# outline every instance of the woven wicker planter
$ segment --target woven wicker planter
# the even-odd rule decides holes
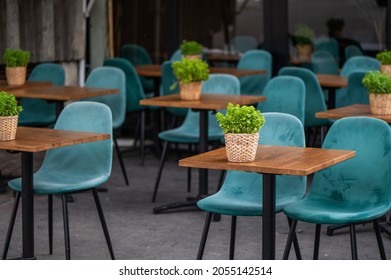
[[[259,133],[249,134],[244,134],[226,133],[224,137],[225,137],[225,143],[228,161],[233,162],[251,162],[255,160],[256,153],[258,145]]]
[[[310,59],[311,58],[311,54],[313,50],[312,45],[308,44],[309,45],[301,45],[297,44],[296,47],[297,56],[300,58],[306,59]]]
[[[193,60],[194,59],[202,59],[202,55],[200,54],[196,55],[183,55],[182,58]]]
[[[369,95],[370,109],[372,114],[375,115],[390,115],[391,113],[391,94],[371,94]]]
[[[201,93],[202,83],[201,81],[199,82],[193,82],[187,83],[179,82],[180,88],[180,98],[183,100],[199,100],[201,97]]]
[[[8,85],[16,86],[25,84],[26,78],[26,67],[6,67],[6,76]]]
[[[14,116],[0,117],[0,141],[4,141],[13,140],[15,139],[18,121],[18,115]]]
[[[381,71],[382,73],[386,73],[387,75],[391,76],[391,65],[383,65],[382,63],[381,67]]]

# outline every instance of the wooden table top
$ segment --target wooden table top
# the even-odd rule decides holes
[[[323,169],[348,159],[354,157],[356,153],[355,151],[314,148],[308,148],[284,146],[258,145],[258,147],[255,161],[250,163],[238,163],[228,162],[226,154],[226,149],[222,148],[214,150],[183,159],[179,160],[179,166],[186,167],[227,170],[233,170],[254,172],[279,175],[280,174],[291,175],[306,176]]]
[[[16,137],[15,140],[5,141],[0,141],[0,149],[24,152],[38,152],[56,148],[97,141],[102,140],[110,139],[110,134],[94,133],[82,132],[59,130],[46,128],[28,127],[22,127],[17,127]]]
[[[346,76],[335,75],[327,74],[316,74],[317,80],[318,78],[319,84],[323,87],[327,87],[340,88],[347,87],[348,83],[348,80]]]
[[[241,57],[239,54],[235,53],[236,54],[220,53],[209,53],[205,54],[206,59],[210,61],[223,62],[237,62],[239,61]]]
[[[118,93],[120,91],[117,89],[84,87],[74,86],[61,86],[51,85],[53,86],[37,87],[32,87],[26,88],[16,89],[11,92],[17,98],[34,98],[50,100],[57,101],[69,101],[92,97]]]
[[[245,69],[239,69],[232,67],[233,68],[225,67],[210,67],[209,69],[209,73],[212,74],[229,74],[233,75],[237,77],[241,77],[250,75],[254,75],[265,74],[267,70]],[[149,64],[147,65],[141,65],[135,66],[135,69],[140,76],[144,76],[154,78],[161,78],[162,74],[161,65],[159,64]]]
[[[370,105],[362,104],[356,104],[348,106],[342,107],[341,107],[321,112],[318,112],[314,115],[318,118],[337,119],[348,117],[363,116],[376,118],[381,119],[385,121],[390,124],[391,124],[391,115],[375,115],[371,114],[370,107]]]
[[[41,81],[43,82],[27,81],[26,80],[25,84],[17,86],[12,86],[7,84],[7,81],[3,80],[0,80],[0,91],[6,91],[18,89],[25,88],[38,87],[47,86],[51,86],[52,84],[51,82]]]
[[[157,106],[166,107],[189,108],[196,109],[213,110],[217,110],[226,109],[228,103],[230,102],[234,104],[244,105],[255,104],[262,101],[267,99],[263,96],[241,95],[215,94],[202,93],[200,100],[190,101],[180,99],[180,94],[175,94],[157,97],[140,100],[140,105]]]
[[[300,65],[310,63],[312,62],[311,58],[304,57],[300,57],[296,56],[295,57],[291,57],[290,59],[290,63],[293,65]]]

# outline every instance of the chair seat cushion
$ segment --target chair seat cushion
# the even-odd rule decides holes
[[[348,205],[340,201],[326,199],[313,195],[312,195],[302,200],[286,206],[283,211],[287,216],[293,219],[311,223],[322,224],[336,224],[359,223],[373,220],[386,214],[390,208],[390,201],[385,201],[376,205],[366,204]]]
[[[99,186],[108,180],[108,176],[105,175],[97,176],[96,175],[88,177],[88,175],[81,172],[78,174],[74,173],[72,177],[63,175],[50,170],[44,170],[40,169],[37,173],[35,173],[33,178],[34,182],[34,193],[43,195],[54,194],[70,193],[90,189]],[[22,185],[21,178],[17,178],[9,181],[8,183],[9,187],[15,191],[21,191]]]

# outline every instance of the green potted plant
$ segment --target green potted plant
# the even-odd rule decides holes
[[[293,44],[295,45],[298,57],[300,58],[309,59],[313,50],[313,46],[314,32],[311,28],[304,24],[298,24],[295,29],[295,31],[292,40],[293,38]]]
[[[389,75],[391,75],[391,51],[385,50],[376,54],[376,58],[381,64],[381,72],[386,73]]]
[[[174,62],[172,66],[174,74],[179,81],[180,93],[180,98],[184,100],[199,100],[201,96],[202,81],[209,80],[209,68],[206,63],[199,59],[189,59],[183,58],[182,60]],[[172,88],[176,86],[175,82]]]
[[[22,111],[22,107],[18,103],[14,95],[6,93],[5,91],[1,91],[0,94],[0,141],[13,140],[15,139],[16,132],[18,121],[18,114]]]
[[[6,71],[7,83],[10,85],[24,85],[26,78],[26,69],[30,59],[30,52],[19,49],[11,49],[7,48],[3,56],[3,60],[6,65]]]
[[[391,78],[388,74],[379,72],[381,71],[375,70],[377,71],[368,71],[363,78],[362,83],[367,90],[368,90],[369,98],[371,113],[375,115],[387,115],[391,114]]]
[[[184,40],[180,45],[180,48],[182,56],[188,59],[192,59],[196,58],[200,59],[202,58],[203,46],[199,43],[195,41],[188,41]]]
[[[219,112],[216,114],[216,118],[220,126],[224,132],[224,136],[228,161],[233,162],[251,162],[255,160],[260,130],[263,125],[265,120],[261,112],[252,106],[242,106],[229,103],[225,114]]]
[[[342,33],[345,23],[343,19],[341,18],[331,18],[327,20],[326,25],[327,25],[329,32],[328,30],[329,37],[333,37],[336,38],[341,37]]]

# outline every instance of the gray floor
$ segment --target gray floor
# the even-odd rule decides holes
[[[193,172],[192,190],[189,194],[186,189],[186,169],[177,166],[177,154],[172,152],[163,172],[160,190],[156,202],[152,204],[151,197],[159,159],[148,149],[144,166],[140,166],[140,157],[134,152],[124,155],[130,185],[126,187],[117,161],[114,157],[111,179],[102,187],[109,191],[99,193],[111,236],[115,254],[117,259],[142,260],[195,260],[204,221],[205,214],[195,208],[163,214],[152,214],[153,207],[172,202],[180,201],[197,194],[198,172]],[[80,193],[73,196],[75,201],[69,204],[71,240],[71,254],[73,259],[110,259],[91,193]],[[61,203],[60,197],[55,197],[54,254],[48,255],[47,214],[46,197],[35,196],[35,251],[38,259],[65,259]],[[236,259],[261,259],[261,217],[239,217],[238,222]],[[230,217],[223,217],[221,221],[212,223],[204,259],[228,259]],[[348,229],[341,230],[332,237],[326,236],[326,229],[324,225],[321,236],[320,259],[351,259]],[[372,224],[357,226],[358,259],[380,259]],[[3,249],[3,245],[13,201],[13,193],[8,190],[5,194],[0,194],[0,253]],[[312,258],[314,225],[298,224],[298,236],[304,260]],[[288,230],[286,219],[283,214],[278,214],[276,233],[276,258],[281,259]],[[6,175],[18,175],[20,155],[1,152],[0,157],[2,173]],[[8,256],[11,258],[21,256],[21,221],[19,212]],[[215,191],[219,175],[218,171],[209,171],[210,192]],[[387,254],[391,257],[391,238],[386,234],[382,234]],[[39,167],[43,154],[37,154],[35,168]],[[290,258],[295,259],[293,252]]]

